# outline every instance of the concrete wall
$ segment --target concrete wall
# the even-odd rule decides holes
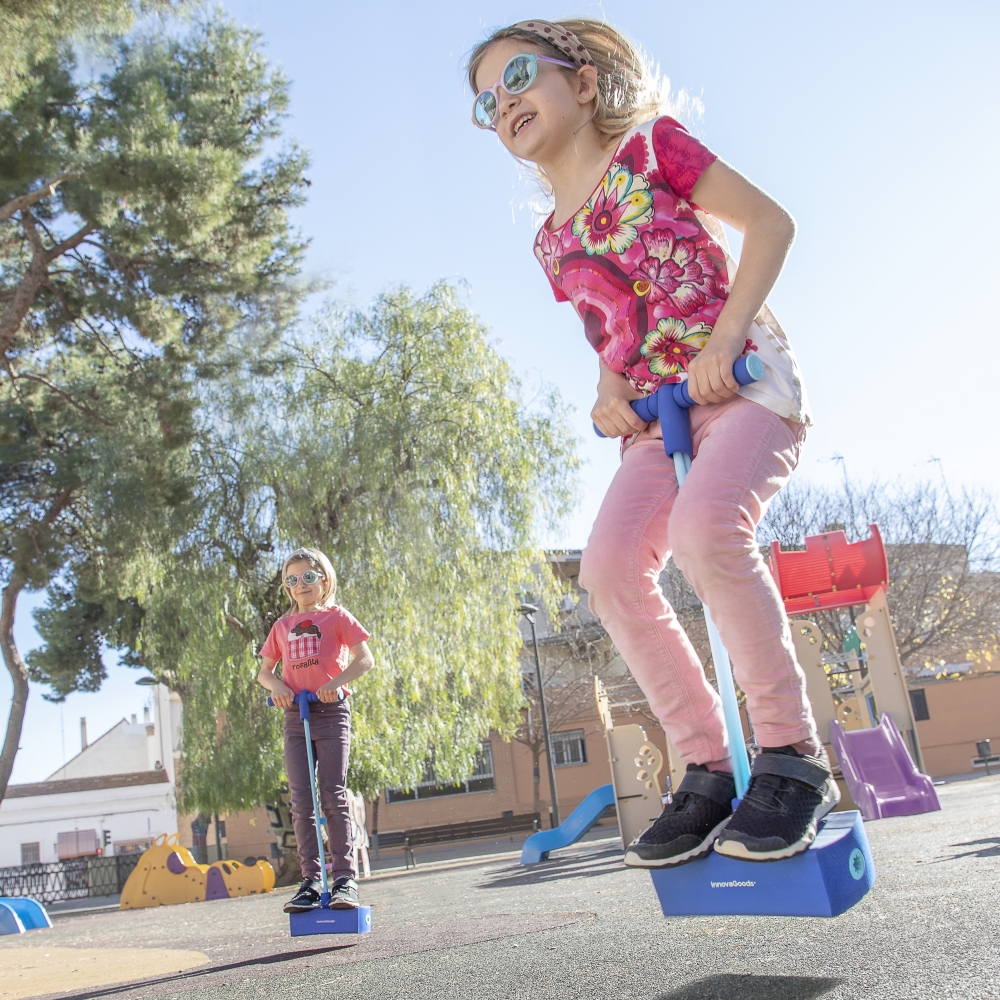
[[[156,763],[161,760],[157,752],[156,727],[154,723],[130,723],[123,719],[45,780],[50,781],[138,772],[155,769]]]
[[[976,770],[970,760],[977,755],[975,745],[978,740],[992,739],[994,752],[1000,752],[1000,671],[969,675],[959,680],[930,682],[922,685],[912,684],[911,689],[921,688],[925,692],[930,719],[916,722],[926,772],[937,778],[971,773]]]
[[[59,833],[76,830],[95,829],[100,844],[103,830],[110,830],[112,842],[140,840],[178,831],[176,809],[171,786],[166,782],[153,784],[11,798],[6,798],[0,805],[0,868],[21,865],[20,844],[36,842],[40,843],[40,862],[53,862],[58,860],[56,847]]]

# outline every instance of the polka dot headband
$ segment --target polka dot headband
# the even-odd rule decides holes
[[[586,66],[596,66],[589,52],[576,34],[561,25],[544,21],[533,20],[516,23],[511,27],[529,32],[552,46],[578,67]]]

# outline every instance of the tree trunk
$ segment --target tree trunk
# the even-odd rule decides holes
[[[18,748],[23,725],[29,689],[27,668],[18,651],[14,640],[13,631],[17,599],[26,582],[24,575],[15,568],[10,581],[3,591],[0,607],[0,643],[5,664],[12,678],[13,694],[4,743],[0,755],[0,803],[4,798]]]

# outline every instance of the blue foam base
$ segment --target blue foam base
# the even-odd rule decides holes
[[[821,824],[815,841],[808,850],[792,858],[775,862],[751,862],[737,860],[712,852],[705,859],[672,868],[650,870],[664,916],[721,915],[751,915],[831,917],[839,915],[860,901],[875,883],[876,873],[861,814],[855,810],[830,814]]]
[[[321,934],[358,934],[370,932],[372,924],[371,919],[371,908],[367,906],[360,906],[355,909],[345,909],[335,910],[320,908],[301,913],[289,914],[290,929],[291,937]]]

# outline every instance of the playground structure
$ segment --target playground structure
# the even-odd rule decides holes
[[[889,576],[886,550],[877,526],[871,524],[869,538],[849,544],[842,530],[807,537],[805,551],[782,552],[778,541],[771,544],[770,567],[789,614],[813,609],[830,611],[864,606],[847,636],[843,653],[823,653],[823,634],[815,622],[795,617],[790,623],[798,661],[805,674],[809,698],[819,732],[842,776],[845,806],[853,800],[866,820],[939,810],[940,806],[930,778],[921,773],[922,759],[910,698],[892,627],[886,597]]]
[[[253,867],[230,860],[204,865],[196,863],[189,850],[179,843],[177,834],[171,835],[161,834],[143,854],[121,891],[120,908],[124,910],[251,895],[268,892],[274,887],[275,871],[267,861],[259,860]]]
[[[0,897],[0,935],[21,934],[34,929],[52,928],[52,922],[44,906],[35,899],[28,897]]]

